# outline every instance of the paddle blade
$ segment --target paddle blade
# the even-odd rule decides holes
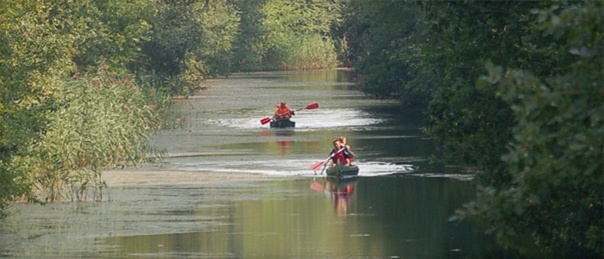
[[[324,163],[325,162],[322,161],[318,162],[314,164],[310,167],[312,171],[313,170],[316,170],[321,167]]]
[[[310,184],[310,188],[318,192],[323,192],[324,188],[323,187],[320,183],[316,182],[313,182]]]
[[[304,108],[307,109],[314,109],[319,108],[319,104],[317,103],[313,103],[308,105]]]
[[[271,118],[267,118],[269,117],[265,118],[264,118],[260,120],[261,124],[263,125],[271,121]]]

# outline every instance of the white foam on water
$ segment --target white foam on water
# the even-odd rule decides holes
[[[307,130],[318,129],[351,127],[372,125],[377,124],[383,121],[383,119],[377,118],[373,118],[371,114],[357,109],[325,109],[321,110],[314,110],[311,112],[298,112],[291,120],[296,122],[296,130]],[[207,123],[231,128],[246,129],[269,128],[269,123],[262,125],[260,121],[268,116],[263,117],[251,115],[247,117],[233,118],[209,119],[204,122]]]
[[[173,163],[172,165],[174,170],[209,172],[226,173],[245,173],[260,174],[270,176],[315,176],[321,173],[322,167],[315,171],[309,167],[319,161],[303,160],[271,160],[259,161],[233,161],[226,163],[223,161],[206,161],[182,163]],[[359,167],[359,176],[365,177],[369,177],[394,174],[407,173],[414,171],[413,165],[407,164],[398,164],[374,162],[358,162],[354,163]]]

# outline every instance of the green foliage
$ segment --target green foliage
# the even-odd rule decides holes
[[[150,40],[143,43],[142,50],[144,55],[139,63],[146,70],[165,78],[175,77],[186,70],[186,56],[188,51],[200,43],[201,29],[200,24],[196,21],[191,4],[177,4],[167,0],[165,3],[160,2],[153,6],[152,12],[157,17],[151,18],[152,31]],[[172,92],[179,92],[180,89],[172,89]]]
[[[142,43],[142,56],[129,64],[130,69],[144,75],[148,82],[159,82],[162,91],[173,94],[182,94],[187,95],[198,90],[202,81],[207,77],[219,75],[227,75],[231,72],[233,60],[233,43],[238,32],[239,17],[234,6],[230,2],[220,1],[161,1],[149,6],[151,15],[146,18],[152,26],[150,39]]]
[[[510,105],[517,123],[513,130],[513,138],[509,153],[502,159],[508,164],[513,180],[510,186],[496,189],[484,188],[476,202],[468,205],[461,215],[466,216],[477,216],[492,227],[492,231],[507,240],[523,235],[529,236],[544,252],[571,257],[602,257],[604,253],[602,249],[604,224],[602,215],[604,191],[604,170],[602,149],[604,132],[603,88],[604,82],[603,66],[604,54],[603,22],[602,4],[598,2],[573,5],[536,12],[546,34],[565,41],[564,47],[572,56],[572,62],[558,68],[566,73],[549,77],[537,77],[523,70],[509,70],[504,73],[502,67],[491,67],[489,76],[482,81],[498,84],[501,97]]]
[[[144,37],[144,22],[124,13],[133,14],[138,13],[127,9],[141,6],[121,5],[117,2],[15,1],[7,0],[0,8],[0,105],[0,210],[6,209],[9,204],[24,197],[34,200],[56,200],[63,196],[82,200],[89,187],[97,186],[100,166],[114,163],[117,159],[122,163],[142,156],[143,132],[151,132],[153,124],[146,125],[137,120],[154,121],[153,116],[136,110],[147,109],[139,100],[140,90],[123,77],[106,72],[99,74],[90,68],[105,66],[102,71],[118,70],[125,71],[124,63],[137,56],[136,39]],[[116,110],[88,106],[99,102],[117,107],[122,103],[132,112],[127,116],[136,117],[136,121],[114,120],[125,114],[115,114]],[[100,77],[99,81],[116,80],[121,83],[108,83],[119,98],[100,90],[98,85],[91,83],[94,76]],[[77,74],[78,68],[83,71],[88,70],[87,80],[69,79]],[[112,142],[115,146],[100,145],[90,134]],[[125,129],[113,135],[114,130],[121,127]],[[103,98],[115,98],[110,102]],[[106,124],[102,120],[111,121]],[[126,148],[122,145],[132,145]]]
[[[497,96],[497,88],[489,85],[474,83],[482,73],[486,59],[501,65],[512,65],[519,68],[529,68],[541,75],[559,72],[559,63],[568,62],[569,57],[560,48],[559,40],[533,33],[536,26],[530,10],[550,5],[540,2],[466,1],[444,2],[382,1],[375,3],[353,1],[348,34],[348,45],[353,51],[352,59],[356,59],[355,66],[361,75],[363,91],[381,98],[396,98],[408,106],[428,106],[426,131],[434,137],[439,151],[438,162],[477,166],[490,172],[482,175],[486,182],[504,184],[510,181],[505,165],[500,158],[507,150],[506,145],[511,136],[511,128],[515,122],[508,104]],[[544,41],[548,47],[540,47]]]
[[[433,136],[440,151],[438,158],[445,163],[479,166],[478,182],[484,185],[476,202],[465,210],[468,214],[482,217],[490,228],[502,237],[528,237],[543,250],[553,253],[576,252],[564,255],[602,255],[602,134],[602,3],[593,1],[468,1],[382,1],[376,2],[352,1],[346,29],[338,32],[343,35],[366,92],[379,97],[400,99],[403,103],[417,105],[428,103],[426,132]],[[489,75],[478,80],[484,73],[485,62]],[[503,67],[515,68],[505,74]],[[414,104],[408,100],[420,100]]]
[[[207,67],[207,71],[202,73],[202,75],[213,76],[230,74],[234,58],[233,53],[233,45],[239,30],[238,25],[241,19],[237,14],[236,7],[228,2],[220,1],[214,1],[200,10],[196,16],[202,28],[201,44],[192,51],[196,62],[202,62]],[[189,68],[199,66],[199,64],[194,64],[189,63]]]
[[[266,32],[264,40],[268,47],[265,66],[269,69],[304,69],[329,67],[335,65],[335,52],[333,44],[328,36],[333,22],[337,17],[337,5],[328,1],[317,1],[313,2],[273,0],[268,2],[263,8],[265,16],[262,22]]]
[[[552,72],[553,63],[549,62],[534,63],[534,61],[550,59],[548,54],[533,50],[540,41],[548,41],[552,38],[543,38],[536,42],[529,36],[535,25],[530,18],[530,11],[541,6],[540,2],[493,2],[469,1],[463,2],[424,4],[422,8],[426,14],[426,41],[420,45],[422,58],[417,66],[422,73],[433,75],[427,132],[436,136],[436,144],[441,147],[442,158],[448,163],[478,165],[491,172],[486,178],[491,184],[503,184],[510,179],[500,158],[506,151],[506,145],[511,136],[510,128],[515,124],[510,107],[497,97],[496,88],[474,83],[483,72],[482,68],[485,60],[490,60],[498,64],[511,65],[521,68],[530,67],[537,71]]]
[[[493,2],[471,1],[444,2],[380,1],[374,4],[363,1],[353,1],[352,13],[349,19],[353,19],[348,36],[348,44],[353,52],[352,58],[357,60],[355,66],[361,75],[363,91],[382,98],[398,98],[404,105],[428,107],[426,131],[435,137],[435,141],[440,151],[439,160],[445,163],[468,165],[478,165],[483,168],[491,168],[497,172],[490,177],[494,182],[510,178],[504,174],[505,166],[499,158],[506,151],[505,146],[510,137],[510,129],[514,122],[508,105],[497,97],[495,87],[475,86],[474,82],[483,72],[484,60],[493,60],[506,64],[518,64],[526,62],[520,66],[530,66],[525,60],[530,42],[519,41],[532,26],[528,18],[531,9],[539,6],[539,2]],[[540,56],[536,53],[531,61]]]
[[[265,15],[262,11],[262,7],[269,0],[260,0],[256,1],[233,1],[238,11],[240,19],[240,23],[238,25],[239,31],[233,43],[233,54],[234,56],[233,71],[249,71],[260,70],[262,67],[262,58],[266,52],[266,48],[263,43],[262,39],[265,32],[261,22]]]
[[[411,60],[416,59],[417,54],[415,47],[420,40],[417,34],[421,13],[418,6],[402,1],[380,1],[376,2],[364,1],[352,1],[345,14],[346,22],[341,26],[347,29],[339,29],[340,33],[346,40],[347,45],[350,51],[347,62],[354,62],[354,67],[362,75],[361,88],[367,93],[380,98],[397,98],[406,104],[425,106],[427,98],[425,86],[415,87],[413,82],[421,77],[413,67]]]
[[[114,70],[119,69],[127,69],[126,65],[135,60],[141,55],[141,45],[149,39],[150,24],[145,19],[148,8],[148,1],[84,1],[79,4],[74,4],[69,10],[65,10],[72,20],[76,17],[86,22],[87,30],[82,39],[82,43],[78,45],[78,54],[73,59],[76,63],[81,71],[91,70],[94,71],[100,66],[107,66]]]
[[[235,62],[235,70],[251,71],[256,70],[301,69],[306,69],[332,67],[337,64],[335,46],[330,34],[332,28],[337,22],[339,18],[340,1],[314,1],[269,0],[261,1],[234,1],[241,13],[240,33],[234,44]]]
[[[76,53],[73,43],[78,40],[73,34],[83,31],[81,24],[63,21],[59,15],[60,5],[52,5],[39,1],[8,1],[3,2],[0,12],[0,67],[0,210],[4,210],[11,202],[25,194],[30,190],[30,186],[20,184],[21,179],[27,178],[27,171],[15,167],[12,162],[15,157],[25,155],[25,151],[30,144],[40,140],[47,124],[44,112],[53,107],[53,100],[56,96],[54,90],[57,85],[56,78],[74,71],[74,67],[69,59]]]

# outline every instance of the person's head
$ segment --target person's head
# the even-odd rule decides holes
[[[332,143],[333,143],[334,148],[340,148],[341,144],[340,140],[338,139],[334,139]]]
[[[341,136],[339,139],[341,143],[341,144],[345,145],[347,142],[346,137],[345,136]]]
[[[281,102],[280,105],[281,108],[285,108],[286,107],[286,103],[285,102]]]

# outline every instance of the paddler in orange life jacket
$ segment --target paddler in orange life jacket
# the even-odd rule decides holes
[[[276,106],[278,108],[277,109],[273,117],[273,120],[276,121],[287,119],[290,119],[294,114],[295,116],[294,111],[291,111],[288,106],[287,103],[283,102],[282,102]]]

